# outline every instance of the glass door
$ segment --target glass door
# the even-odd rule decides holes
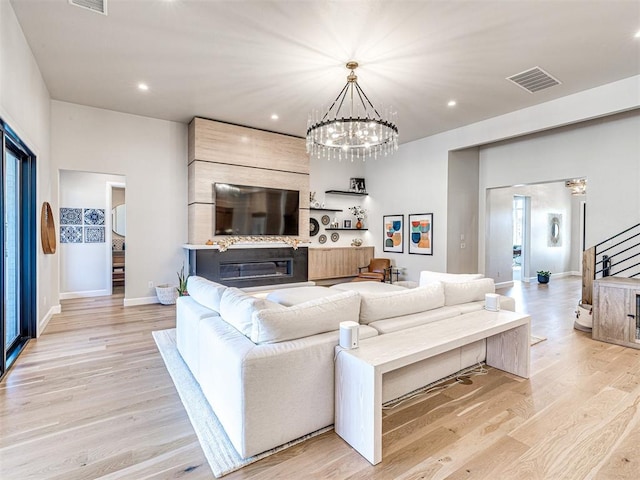
[[[20,336],[20,311],[19,307],[20,289],[20,273],[19,269],[20,259],[19,190],[20,180],[19,159],[8,149],[5,156],[4,201],[4,252],[5,256],[4,267],[5,346],[6,350],[10,351]]]
[[[1,151],[0,186],[0,253],[0,378],[4,375],[26,345],[29,339],[36,336],[36,253],[36,180],[35,158],[29,150],[11,130],[0,119],[0,147]]]

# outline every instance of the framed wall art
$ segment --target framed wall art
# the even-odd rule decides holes
[[[423,213],[421,214],[409,214],[408,218],[409,254],[433,255],[433,213]]]
[[[383,243],[383,251],[386,252],[403,253],[403,231],[404,215],[385,215],[383,218],[383,230],[384,234]]]

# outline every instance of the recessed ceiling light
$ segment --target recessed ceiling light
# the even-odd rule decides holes
[[[458,103],[454,100],[451,100],[446,104],[450,107],[456,106],[457,104]]]
[[[144,91],[148,91],[149,89],[148,85],[144,83],[139,83],[138,85],[138,89]]]
[[[271,115],[271,119],[274,120],[278,120],[279,118],[279,116],[278,115],[274,113],[274,114]]]
[[[639,30],[635,33],[634,38],[640,38],[640,30]]]

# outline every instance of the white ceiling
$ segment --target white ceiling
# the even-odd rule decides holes
[[[360,85],[377,106],[390,104],[398,112],[401,143],[437,133],[628,77],[640,74],[640,39],[633,36],[640,28],[640,0],[528,0],[318,1],[108,0],[108,17],[70,5],[67,0],[10,0],[53,99],[186,123],[195,115],[304,137],[309,111],[329,105],[346,82],[345,62],[354,59],[362,66],[357,70]],[[504,79],[509,76],[538,65],[561,81],[561,85],[531,94]],[[136,88],[140,81],[149,84],[149,91],[143,93]],[[451,98],[459,103],[454,109],[446,106]],[[270,119],[273,112],[281,117],[276,122]]]

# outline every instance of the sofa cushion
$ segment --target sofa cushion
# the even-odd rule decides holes
[[[380,293],[361,293],[360,323],[365,324],[378,320],[427,311],[444,306],[444,293],[442,283],[434,283],[423,287],[418,287],[414,289],[403,289],[399,291]]]
[[[440,281],[442,282],[455,283],[461,283],[484,278],[484,274],[457,274],[427,271],[420,271],[419,286],[423,286],[429,283]]]
[[[341,283],[331,286],[330,288],[335,290],[350,291],[354,291],[362,293],[368,293],[400,292],[408,290],[406,288],[398,285],[381,282],[371,281],[362,281],[358,282],[349,282]]]
[[[198,276],[190,276],[187,281],[187,291],[189,292],[189,296],[201,305],[216,312],[220,312],[220,303],[223,293],[228,288],[225,286]]]
[[[254,343],[273,343],[305,337],[339,329],[340,322],[347,321],[358,321],[360,302],[359,294],[355,292],[342,292],[330,296],[312,300],[289,307],[256,311],[253,315],[251,339]]]
[[[316,286],[305,286],[301,287],[284,288],[273,291],[266,296],[267,300],[286,306],[290,306],[329,296],[335,295],[336,292],[326,287]]]
[[[477,301],[484,300],[486,293],[495,293],[495,287],[493,279],[489,278],[482,279],[465,282],[443,282],[445,299],[445,305],[457,305]]]
[[[269,309],[285,309],[282,306],[264,299],[252,296],[237,288],[232,287],[226,289],[222,295],[220,306],[220,312],[221,316],[224,320],[246,336],[250,338],[252,329],[252,316],[255,311]]]

